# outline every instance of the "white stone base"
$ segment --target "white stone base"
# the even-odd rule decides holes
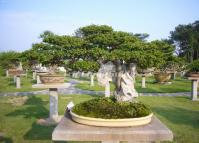
[[[37,120],[37,124],[44,126],[57,125],[61,120],[63,116],[58,116],[58,118],[56,119],[49,118],[43,119],[39,119]]]

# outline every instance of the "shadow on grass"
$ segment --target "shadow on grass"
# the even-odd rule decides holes
[[[23,136],[25,140],[51,140],[52,136],[52,133],[55,127],[56,126],[42,126],[35,123],[33,123],[32,126],[32,128]]]
[[[13,112],[7,114],[6,116],[23,116],[25,118],[40,118],[47,117],[49,112],[45,107],[45,105],[49,102],[47,101],[43,101],[39,98],[35,96],[29,96],[28,100],[26,101],[24,105],[29,105],[24,107],[26,108],[21,108],[16,110]]]
[[[0,142],[3,143],[13,143],[13,140],[12,139],[7,137],[4,137],[0,139]]]
[[[195,111],[182,108],[176,107],[164,107],[166,108],[160,107],[153,107],[152,110],[161,116],[165,118],[170,121],[170,122],[174,124],[187,125],[197,129],[199,128],[199,111]]]

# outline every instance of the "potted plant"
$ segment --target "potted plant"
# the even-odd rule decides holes
[[[199,60],[196,60],[194,61],[190,64],[187,66],[188,71],[186,75],[190,77],[199,77]]]
[[[42,83],[47,84],[53,84],[64,83],[64,76],[63,72],[62,75],[57,69],[58,66],[60,66],[64,65],[63,54],[63,52],[58,48],[61,48],[57,45],[56,45],[55,41],[51,40],[54,38],[56,38],[51,32],[47,31],[41,35],[42,41],[41,43],[33,44],[33,46],[32,50],[37,53],[37,55],[41,64],[46,66],[49,67],[49,72],[48,74],[44,73],[40,74],[40,79]],[[53,45],[49,43],[51,41],[53,43],[55,44]]]

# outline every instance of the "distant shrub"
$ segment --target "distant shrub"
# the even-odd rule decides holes
[[[199,60],[196,60],[194,61],[189,65],[188,66],[189,71],[192,72],[199,72]]]

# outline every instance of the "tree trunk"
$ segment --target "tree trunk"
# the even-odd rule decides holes
[[[116,63],[116,84],[115,82],[116,86],[116,89],[115,90],[116,94],[119,93],[120,89],[121,91],[121,82],[122,70],[122,66],[121,61],[117,60]]]
[[[94,86],[94,73],[91,73],[90,80],[90,86]]]

